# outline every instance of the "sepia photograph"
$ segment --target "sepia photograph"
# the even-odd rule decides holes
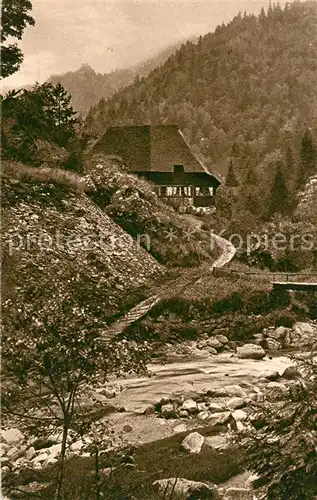
[[[1,296],[1,499],[13,500],[317,500],[317,1],[307,0],[1,0]]]

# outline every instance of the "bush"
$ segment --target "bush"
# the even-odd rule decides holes
[[[18,180],[22,182],[29,182],[31,181],[57,184],[77,190],[86,192],[91,191],[93,187],[89,179],[80,176],[75,173],[56,168],[47,168],[49,167],[42,168],[30,167],[18,162],[8,161],[4,161],[2,164],[2,172],[10,178]]]
[[[297,365],[303,374],[305,380],[292,387],[288,399],[277,403],[265,403],[264,407],[259,407],[256,417],[256,421],[262,421],[262,427],[257,430],[252,429],[237,437],[243,452],[243,463],[246,468],[255,472],[259,477],[254,483],[255,487],[264,490],[265,498],[272,500],[287,500],[291,498],[295,500],[311,500],[317,496],[317,455],[316,451],[317,439],[317,361],[312,357],[298,356],[296,360]]]

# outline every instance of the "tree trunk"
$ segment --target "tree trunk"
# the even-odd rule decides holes
[[[64,476],[64,466],[66,450],[67,443],[67,439],[69,427],[69,416],[68,414],[64,416],[63,433],[60,460],[59,464],[59,468],[58,481],[54,497],[54,500],[61,500],[62,496],[62,488]]]
[[[96,495],[96,500],[100,500],[100,485],[101,481],[100,480],[100,475],[99,470],[100,472],[99,455],[99,451],[96,451],[95,456],[95,479],[96,489],[95,487]]]

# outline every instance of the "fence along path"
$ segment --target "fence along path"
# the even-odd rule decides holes
[[[150,311],[162,298],[158,295],[153,295],[138,304],[134,307],[124,316],[118,320],[112,325],[106,329],[103,335],[104,339],[109,340],[123,332],[128,326],[142,317]],[[211,270],[222,267],[231,261],[234,256],[236,251],[234,246],[228,241],[214,233],[214,241],[222,250],[222,254],[213,264],[210,269]],[[199,278],[194,281],[198,282],[202,279]]]

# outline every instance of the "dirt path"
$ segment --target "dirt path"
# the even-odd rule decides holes
[[[139,319],[146,314],[159,302],[161,298],[159,294],[156,294],[139,303],[133,308],[123,317],[118,320],[105,331],[104,336],[105,339],[109,339],[123,332],[125,328]],[[236,253],[236,250],[232,243],[218,235],[214,233],[210,233],[210,236],[214,243],[222,249],[222,255],[215,261],[211,267],[207,268],[210,272],[214,268],[219,268],[224,266],[230,262]],[[187,219],[192,227],[199,229],[202,223],[201,220],[193,216],[189,216]],[[199,282],[201,278],[199,276],[195,281]],[[204,267],[204,272],[206,272],[206,267]]]

